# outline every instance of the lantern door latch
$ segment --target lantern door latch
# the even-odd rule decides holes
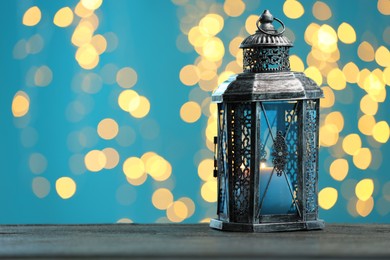
[[[218,174],[217,161],[217,146],[218,140],[217,136],[214,136],[214,165],[213,176],[216,178]]]

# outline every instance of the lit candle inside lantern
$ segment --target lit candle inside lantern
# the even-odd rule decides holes
[[[290,191],[291,183],[288,177],[286,181],[284,174],[278,177],[275,171],[272,174],[273,168],[271,167],[266,167],[265,163],[261,163],[260,172],[260,203],[262,201],[260,214],[264,215],[269,214],[286,214],[290,209],[292,205],[293,201]],[[268,188],[266,187],[269,182]],[[272,173],[271,181],[270,179]]]

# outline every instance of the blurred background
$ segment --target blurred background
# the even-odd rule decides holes
[[[270,1],[260,0],[167,0],[124,1],[91,0],[43,1],[24,0],[20,1],[0,1],[2,35],[0,45],[0,223],[63,223],[168,222],[189,223],[206,222],[216,214],[216,181],[212,176],[213,138],[216,134],[216,106],[210,103],[211,92],[231,75],[242,72],[242,52],[238,47],[241,41],[256,30],[255,23],[264,9],[268,9],[286,24],[286,34],[294,43],[290,59],[292,70],[304,72],[322,87],[325,97],[321,102],[319,198],[320,216],[327,222],[373,222],[390,223],[390,188],[389,133],[389,100],[387,90],[390,84],[390,0],[321,1],[303,0]]]

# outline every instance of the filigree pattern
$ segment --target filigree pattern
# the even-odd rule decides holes
[[[218,204],[218,210],[217,214],[223,214],[226,218],[227,212],[227,200],[228,202],[227,193],[227,183],[228,179],[227,170],[227,139],[226,118],[225,107],[221,104],[218,105],[219,111],[219,118],[218,127],[219,125],[218,134],[219,135],[218,142],[218,177],[219,181]]]
[[[234,154],[231,177],[231,187],[232,197],[231,212],[230,216],[237,222],[247,222],[248,218],[250,203],[249,204],[250,196],[250,178],[251,174],[250,167],[251,145],[251,108],[250,104],[237,104],[231,112],[234,116],[232,119],[232,126],[233,126],[231,135],[232,141],[232,150]]]
[[[291,181],[291,185],[294,193],[294,198],[298,197],[297,196],[298,186],[298,180],[297,176],[298,168],[298,152],[297,148],[298,142],[298,127],[296,109],[285,110],[285,121],[286,129],[290,129],[289,130],[286,135],[286,145],[287,143],[289,153],[287,157],[287,162],[285,171]],[[291,208],[289,212],[293,212],[296,210],[293,202]]]
[[[279,46],[280,47],[258,48],[245,48],[243,52],[244,59],[243,68],[245,72],[250,72],[254,73],[263,72],[288,71],[290,70],[289,55],[289,47]]]
[[[274,151],[272,152],[274,169],[276,170],[277,176],[281,176],[284,170],[287,163],[287,157],[289,154],[287,145],[284,137],[282,132],[278,131],[274,141],[273,147]]]
[[[305,155],[304,156],[305,160],[304,164],[305,170],[306,208],[306,212],[309,213],[315,212],[317,207],[316,181],[317,169],[317,158],[318,150],[316,137],[317,129],[317,117],[316,102],[311,100],[307,101],[305,125],[304,126],[305,140],[306,146],[304,151]]]

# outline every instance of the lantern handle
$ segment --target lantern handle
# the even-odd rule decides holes
[[[283,34],[285,30],[285,26],[283,22],[279,19],[274,17],[272,18],[280,23],[282,27],[282,31],[278,32],[275,29],[275,32],[273,33],[268,32],[262,29],[260,25],[261,25],[260,19],[261,21],[262,17],[261,17],[257,20],[256,25],[257,27],[259,31],[260,31],[265,34],[273,36],[277,36]]]

